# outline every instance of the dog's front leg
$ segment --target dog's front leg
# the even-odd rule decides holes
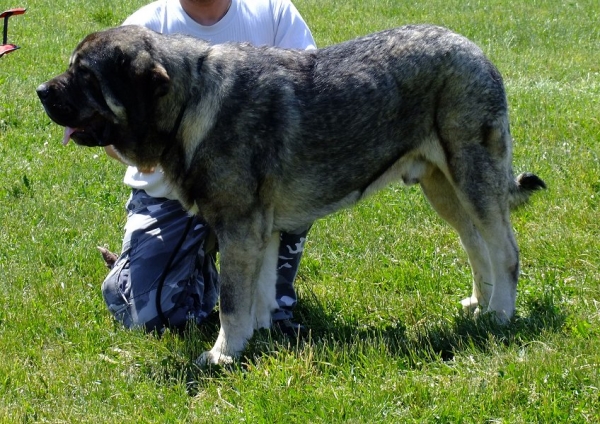
[[[243,246],[248,244],[246,240],[239,240],[239,243],[220,243],[221,266],[220,285],[220,301],[219,312],[221,328],[215,344],[211,350],[203,354],[198,361],[201,365],[220,364],[228,364],[238,357],[253,334],[255,320],[253,306],[259,265],[262,261],[262,251],[257,251],[256,247],[247,249]]]
[[[263,287],[259,287],[258,281],[260,277],[269,276],[268,280],[274,287],[278,240],[277,234],[271,232],[271,221],[268,214],[258,213],[249,221],[235,220],[231,230],[222,230],[218,235],[220,250],[221,273],[220,280],[220,318],[221,326],[218,338],[212,349],[201,356],[198,362],[202,365],[230,363],[240,355],[256,328],[269,325],[265,320],[269,311],[264,310],[268,302],[264,301],[257,302],[257,298],[265,295]],[[276,257],[265,261],[265,255],[267,251]],[[271,272],[265,272],[265,262],[274,268]],[[274,304],[275,298],[274,290],[267,290]]]
[[[280,232],[274,232],[271,237],[264,254],[255,294],[254,314],[255,318],[255,329],[270,328],[272,312],[278,307],[276,296],[277,269],[280,239]]]

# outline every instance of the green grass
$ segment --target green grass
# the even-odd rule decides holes
[[[596,0],[511,2],[507,0],[402,2],[394,0],[296,0],[296,4],[308,22],[320,46],[406,23],[426,22],[444,25],[470,37],[484,49],[504,75],[510,104],[516,171],[531,170],[544,178],[550,188],[512,216],[522,255],[517,317],[511,327],[501,328],[460,315],[458,301],[470,293],[470,269],[456,236],[432,211],[417,189],[393,186],[358,206],[318,222],[311,232],[297,284],[300,300],[296,316],[311,329],[311,340],[298,343],[263,331],[253,338],[239,367],[218,372],[202,372],[192,361],[216,339],[216,319],[184,336],[169,334],[162,338],[124,330],[113,323],[103,303],[99,288],[106,272],[94,246],[104,244],[119,250],[128,191],[122,184],[123,167],[96,150],[60,146],[61,129],[49,122],[35,96],[35,86],[63,70],[76,43],[89,32],[119,23],[143,1],[37,0],[13,5],[29,7],[26,16],[11,18],[9,39],[23,48],[0,59],[0,282],[0,422],[262,422],[383,423],[414,422],[594,423],[600,421],[600,223],[600,129],[598,100],[600,96],[600,12]]]

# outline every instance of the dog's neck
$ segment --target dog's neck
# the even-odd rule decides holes
[[[171,141],[175,140],[176,138],[182,123],[184,115],[186,111],[187,107],[187,102],[182,105],[182,106],[176,119],[174,125],[171,130],[168,136],[168,140]],[[175,143],[170,143],[169,145],[173,145]]]

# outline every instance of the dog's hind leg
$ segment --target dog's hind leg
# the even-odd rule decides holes
[[[513,317],[516,306],[516,293],[519,274],[519,253],[517,243],[510,222],[508,202],[503,207],[498,209],[479,221],[478,226],[483,237],[487,244],[494,277],[494,281],[492,293],[486,312],[494,313],[498,322],[505,323]]]
[[[440,169],[432,166],[430,170],[420,179],[420,185],[426,197],[436,212],[454,228],[458,233],[471,265],[473,280],[472,295],[461,301],[464,309],[471,312],[478,310],[486,310],[492,295],[493,281],[490,258],[487,246],[470,215],[464,208],[455,193],[455,189]]]
[[[505,323],[514,315],[516,300],[516,293],[519,271],[519,252],[510,221],[509,198],[509,190],[513,182],[508,158],[489,151],[487,145],[472,145],[454,152],[452,160],[454,164],[451,183],[454,187],[455,193],[463,208],[467,212],[486,245],[490,264],[492,289],[488,304],[480,304],[481,311],[495,313],[497,321]]]

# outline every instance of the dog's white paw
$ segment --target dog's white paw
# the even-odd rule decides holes
[[[512,317],[514,308],[499,308],[494,309],[491,304],[489,307],[482,307],[475,296],[471,296],[460,301],[463,309],[466,313],[472,314],[476,317],[489,316],[498,324],[505,325],[509,323]],[[507,312],[508,309],[511,312]]]
[[[496,323],[501,325],[505,325],[509,323],[513,317],[515,312],[515,304],[514,297],[505,296],[504,298],[497,296],[491,300],[486,312],[493,315],[493,318]]]
[[[223,366],[230,365],[234,362],[234,358],[232,356],[228,355],[218,352],[213,352],[212,350],[203,353],[196,361],[196,364],[202,367],[208,367],[212,365],[216,365]]]
[[[499,310],[499,311],[488,308],[487,312],[486,310],[486,315],[488,315],[492,318],[495,323],[501,325],[505,325],[509,324],[513,315],[513,313],[508,313],[504,310]]]
[[[477,314],[479,313],[479,305],[478,300],[475,296],[471,296],[460,301],[464,311],[468,313]]]

